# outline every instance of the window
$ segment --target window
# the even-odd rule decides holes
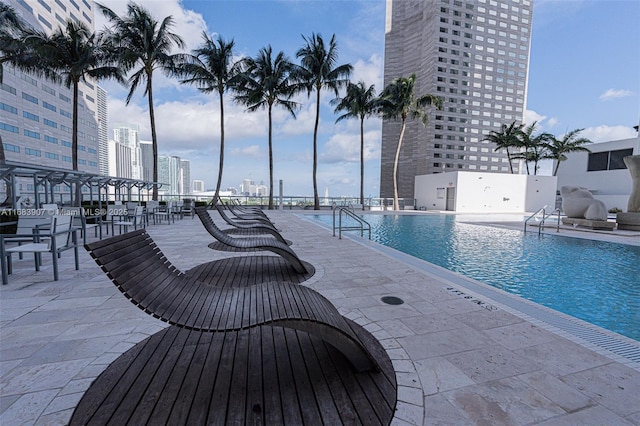
[[[17,114],[17,109],[14,107],[10,105],[0,102],[0,109],[3,110],[7,111],[14,114]]]
[[[72,118],[72,114],[66,111],[61,109],[60,112],[61,115],[68,118]]]
[[[62,140],[61,142],[62,146],[69,147],[73,146],[72,145],[72,143],[68,141]]]
[[[25,111],[23,111],[23,117],[34,121],[38,121],[39,123],[39,116],[35,114]]]
[[[50,104],[45,101],[44,100],[42,104],[43,106],[43,107],[52,111],[57,111],[57,109],[55,105]]]
[[[19,131],[18,127],[7,124],[0,122],[0,130],[3,130],[14,133],[19,133]]]
[[[28,94],[24,92],[22,92],[22,98],[26,100],[35,104],[37,104],[39,103],[38,98],[35,97]]]
[[[52,159],[57,160],[59,159],[59,155],[55,153],[45,152],[45,157],[48,158]]]
[[[66,162],[72,162],[72,157],[67,156],[63,155],[62,156],[62,160]]]
[[[20,147],[12,144],[6,143],[3,144],[5,152],[13,152],[20,153]]]
[[[59,97],[60,99],[68,103],[72,102],[71,101],[71,98],[70,98],[66,96],[61,93],[60,92]]]
[[[41,151],[39,150],[31,149],[29,148],[25,148],[25,152],[27,155],[38,156],[36,157],[41,157]]]
[[[54,121],[49,120],[45,118],[43,118],[43,123],[51,127],[57,128],[57,123]]]
[[[588,159],[587,171],[596,171],[615,170],[626,169],[623,159],[626,156],[633,155],[633,149],[628,149],[591,153],[590,152]]]
[[[42,89],[47,93],[48,93],[55,96],[56,93],[55,90],[48,86],[44,84],[41,84]]]
[[[624,156],[629,156],[633,154],[633,149],[625,149],[621,150],[610,151],[609,168],[611,170],[618,170],[627,168],[623,160]]]
[[[3,90],[8,92],[14,95],[16,95],[16,89],[4,83],[1,83],[0,86],[2,89]]]
[[[32,131],[30,130],[24,129],[23,132],[24,135],[35,139],[40,139],[40,134],[37,132]]]
[[[54,137],[46,135],[45,134],[44,139],[45,141],[50,143],[57,144],[58,144],[58,139]]]

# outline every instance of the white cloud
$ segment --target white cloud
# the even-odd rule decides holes
[[[259,145],[252,145],[251,146],[234,148],[230,152],[231,155],[245,157],[261,158],[265,158],[269,154],[263,152]]]
[[[559,120],[557,118],[553,117],[547,121],[547,125],[550,127],[554,127],[558,124]]]
[[[627,139],[637,137],[637,133],[633,127],[620,125],[616,126],[601,125],[599,126],[586,128],[580,133],[580,137],[584,137],[589,139],[593,142],[603,142]]]
[[[633,95],[633,92],[629,90],[619,89],[609,89],[599,96],[599,99],[604,101],[631,96]]]
[[[526,110],[525,113],[525,122],[527,125],[531,125],[534,121],[538,123],[538,125],[541,125],[543,121],[548,117],[546,116],[538,113],[532,110]]]
[[[383,88],[383,61],[381,57],[377,55],[373,55],[366,61],[359,59],[353,64],[354,69],[350,79],[355,83],[359,82],[360,80],[364,81],[367,86],[374,85],[377,93],[381,92]]]
[[[323,151],[320,155],[320,161],[324,163],[349,162],[360,162],[360,136],[359,132],[339,133],[334,134],[325,145]],[[380,158],[380,149],[381,131],[377,129],[375,130],[365,131],[364,138],[364,161],[376,160]]]

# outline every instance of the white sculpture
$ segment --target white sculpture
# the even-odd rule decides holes
[[[572,218],[582,218],[590,220],[598,220],[607,221],[608,213],[604,203],[594,198],[590,191],[583,188],[571,186],[563,186],[560,190],[562,198],[562,208],[567,217]]]
[[[629,171],[631,175],[632,181],[632,191],[629,198],[627,212],[640,212],[640,155],[625,156],[623,160]]]

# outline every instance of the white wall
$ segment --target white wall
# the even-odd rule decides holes
[[[456,190],[455,207],[455,212],[490,212],[494,213],[505,212],[532,212],[546,205],[555,206],[557,177],[547,176],[535,176],[489,173],[463,172],[448,173],[417,176],[415,184],[415,197],[417,201],[417,209],[424,207],[429,210],[446,210],[446,187],[452,187]]]
[[[608,209],[616,207],[626,210],[627,205],[632,186],[631,177],[627,169],[602,171],[587,171],[588,159],[588,153],[584,152],[567,154],[567,160],[561,163],[558,172],[558,189],[563,186],[577,186],[585,188],[591,191],[596,199],[603,201]],[[634,138],[586,145],[593,152],[599,152],[633,148],[633,155],[640,155],[640,138]]]

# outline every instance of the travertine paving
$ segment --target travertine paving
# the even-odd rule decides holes
[[[365,326],[383,343],[393,361],[399,385],[397,411],[393,423],[397,425],[473,424],[510,425],[640,424],[640,372],[502,309],[476,303],[450,290],[457,286],[351,240],[332,238],[331,233],[290,212],[269,212],[271,216],[300,257],[316,266],[317,274],[305,283],[330,299],[343,314]],[[32,257],[14,261],[14,273],[0,292],[0,425],[65,425],[83,393],[110,362],[138,342],[162,328],[162,323],[139,310],[123,297],[85,252],[81,252],[81,270],[74,271],[72,253],[64,252],[61,261],[61,281],[53,282],[49,259],[40,273],[34,273]],[[183,271],[206,261],[239,254],[212,251],[207,246],[212,240],[197,219],[184,218],[171,225],[154,225],[147,230],[173,264]],[[379,298],[392,295],[405,301],[403,305],[387,305]]]

